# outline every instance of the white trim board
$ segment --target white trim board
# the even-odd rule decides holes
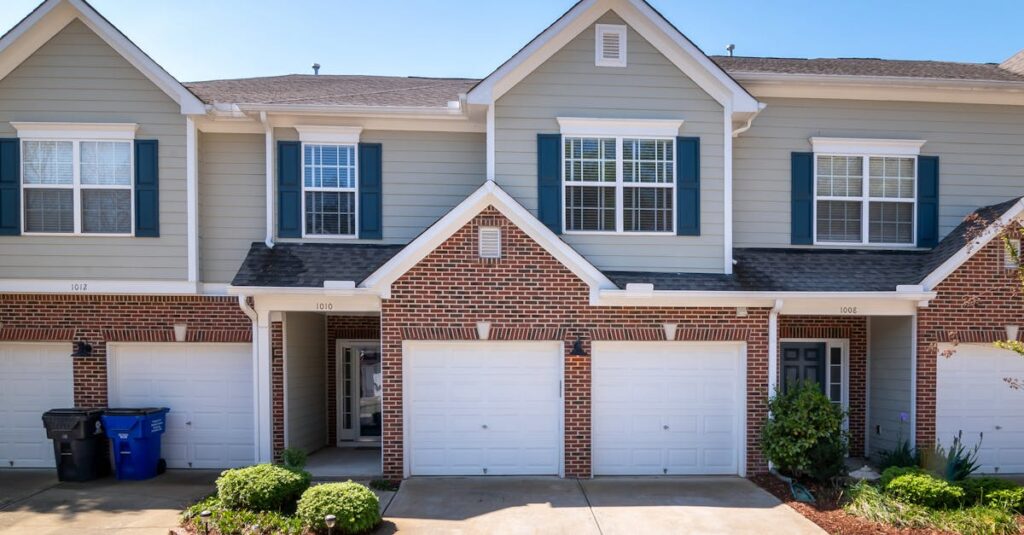
[[[556,119],[560,127],[560,133],[565,136],[645,137],[675,137],[679,135],[679,130],[685,122],[681,119],[623,119],[601,118],[571,117],[557,117]]]
[[[40,140],[65,140],[69,139],[82,140],[133,141],[139,124],[133,123],[84,123],[62,122],[12,122],[11,126],[16,130],[19,139]]]
[[[132,280],[58,279],[0,279],[0,292],[11,293],[35,293],[78,294],[143,294],[166,295],[192,295],[197,293],[197,283],[188,281]]]
[[[810,137],[809,141],[815,154],[849,155],[858,156],[919,156],[921,147],[928,141],[909,139],[881,139],[859,138]]]
[[[978,251],[998,236],[1011,221],[1020,221],[1024,210],[1024,199],[1018,201],[1003,213],[997,220],[993,222],[973,240],[967,244],[924,278],[920,285],[926,290],[932,290],[965,263]]]

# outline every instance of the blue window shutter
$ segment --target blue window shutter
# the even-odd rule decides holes
[[[297,141],[278,141],[277,165],[278,183],[278,236],[284,238],[298,238],[302,236],[302,221],[303,217],[301,206],[301,144]]]
[[[676,137],[676,174],[677,178],[676,199],[676,235],[695,236],[700,236],[700,137]]]
[[[358,185],[359,197],[359,239],[382,239],[382,145],[378,143],[359,143],[358,148],[359,181]]]
[[[935,247],[938,243],[939,209],[939,158],[935,156],[918,156],[917,243],[918,247]]]
[[[21,230],[20,225],[21,220],[20,203],[20,144],[17,138],[0,139],[0,235],[19,235]]]
[[[134,140],[135,160],[135,237],[159,237],[159,175],[158,140]]]
[[[813,245],[813,212],[814,194],[813,183],[814,157],[813,153],[793,152],[791,156],[791,244],[796,245]]]
[[[560,134],[538,134],[537,139],[538,219],[556,234],[562,234],[562,198],[561,167],[562,163],[561,148],[562,138]]]

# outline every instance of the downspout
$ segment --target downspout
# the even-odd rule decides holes
[[[768,396],[769,398],[774,394],[777,382],[778,342],[778,317],[783,305],[783,300],[777,298],[773,307],[769,312],[768,361]],[[774,466],[769,461],[769,470],[774,472]],[[770,418],[770,411],[768,415]]]
[[[259,435],[261,414],[260,409],[260,394],[258,385],[255,379],[258,377],[259,348],[258,317],[257,312],[249,305],[247,296],[243,295],[238,295],[238,304],[243,313],[251,320],[252,338],[251,346],[252,348],[253,386],[254,418],[254,439],[257,446],[254,453],[254,462],[259,463],[259,447],[260,439]]]
[[[732,131],[732,136],[737,137],[750,129],[754,120],[765,108],[766,104],[762,103],[758,103],[758,110],[752,114],[742,127],[737,128]]]
[[[273,162],[274,158],[273,145],[273,129],[269,122],[266,111],[260,111],[260,122],[264,125],[265,139],[265,168],[266,182],[265,186],[266,190],[265,196],[266,204],[266,220],[265,243],[268,248],[274,248],[274,234],[273,230],[274,216],[274,173]]]

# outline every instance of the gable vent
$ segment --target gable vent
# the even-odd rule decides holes
[[[626,67],[626,26],[622,25],[616,25],[596,24],[595,62],[596,66],[619,67]]]
[[[500,227],[482,226],[479,229],[479,257],[487,259],[496,259],[501,258],[502,251],[501,242],[501,231]]]

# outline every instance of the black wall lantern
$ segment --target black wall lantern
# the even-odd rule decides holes
[[[75,343],[75,347],[74,352],[70,355],[73,357],[87,357],[92,355],[92,346],[88,342],[80,341]]]
[[[570,353],[571,356],[587,356],[587,353],[584,351],[582,339],[580,335],[577,335],[577,338],[573,344],[572,349]]]

